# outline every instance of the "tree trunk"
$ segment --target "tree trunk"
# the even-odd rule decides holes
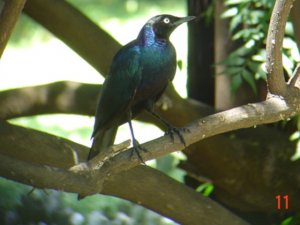
[[[187,80],[188,95],[189,97],[200,101],[210,105],[214,105],[214,78],[213,73],[214,51],[214,26],[213,21],[209,21],[208,17],[203,15],[211,5],[213,1],[211,0],[188,0],[188,15],[198,15],[197,22],[188,24],[189,29],[188,34],[188,82]]]

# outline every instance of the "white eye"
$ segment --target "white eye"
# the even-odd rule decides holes
[[[170,19],[167,17],[163,19],[163,21],[165,24],[169,24],[170,23]]]

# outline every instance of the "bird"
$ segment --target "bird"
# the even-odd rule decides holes
[[[95,116],[94,128],[92,134],[93,142],[88,157],[88,161],[99,154],[106,155],[105,148],[113,144],[113,138],[108,139],[104,137],[114,136],[116,132],[116,127],[128,122],[134,151],[143,163],[143,160],[140,154],[140,150],[144,150],[136,139],[134,133],[131,121],[137,114],[144,110],[149,112],[166,126],[167,130],[166,134],[170,134],[174,141],[174,134],[178,135],[182,143],[186,144],[179,128],[175,128],[153,111],[153,104],[157,101],[164,91],[169,83],[173,80],[176,70],[176,51],[169,39],[172,32],[181,24],[194,20],[196,17],[192,16],[182,17],[178,17],[166,14],[162,14],[153,17],[147,21],[138,34],[137,38],[125,45],[117,52],[112,61],[109,73],[103,84],[100,96],[98,100]]]

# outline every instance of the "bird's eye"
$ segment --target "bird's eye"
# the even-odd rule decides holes
[[[165,24],[169,24],[170,23],[170,19],[167,17],[163,19],[163,21]]]

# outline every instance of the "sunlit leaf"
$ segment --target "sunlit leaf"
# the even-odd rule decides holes
[[[300,131],[297,131],[295,132],[291,135],[290,135],[289,139],[292,141],[298,140],[300,137]]]
[[[242,16],[239,14],[237,14],[237,15],[233,17],[229,24],[229,28],[231,32],[232,31],[240,25],[242,24]]]
[[[197,192],[201,192],[204,196],[208,197],[212,193],[214,189],[214,185],[210,183],[205,183],[201,185],[196,189]]]
[[[234,7],[230,8],[223,13],[222,12],[221,18],[227,18],[232,17],[236,15],[237,15],[238,11],[238,8],[237,7]]]
[[[233,5],[245,3],[251,2],[251,0],[227,0],[226,2],[225,0],[225,5]]]
[[[294,64],[293,63],[285,53],[283,52],[282,56],[283,66],[285,70],[288,74],[290,76],[292,75],[293,71]]]

